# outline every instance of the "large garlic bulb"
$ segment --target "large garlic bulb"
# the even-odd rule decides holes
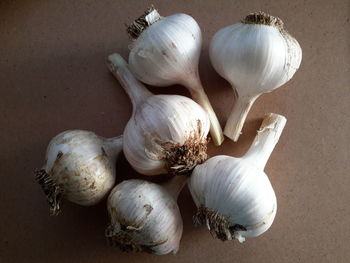
[[[235,238],[242,242],[248,237],[255,237],[260,235],[269,229],[275,217],[277,209],[277,205],[275,193],[267,176],[263,171],[267,161],[283,130],[286,120],[283,116],[275,114],[269,114],[264,120],[258,133],[248,152],[241,158],[237,158],[226,156],[216,156],[209,159],[204,163],[196,167],[193,172],[189,182],[189,187],[193,198],[198,210],[194,218],[195,224],[204,225],[218,238],[222,240],[230,240]]]
[[[202,43],[201,31],[198,24],[191,16],[184,14],[175,14],[165,17],[161,17],[155,9],[151,8],[146,13],[136,20],[133,23],[128,29],[129,35],[136,40],[130,45],[132,46],[129,56],[129,64],[131,70],[139,80],[150,85],[157,86],[167,86],[176,84],[180,84],[184,86],[190,91],[192,98],[206,110],[209,116],[211,124],[210,132],[215,144],[220,145],[224,139],[221,127],[219,122],[200,81],[198,70],[198,64]]]
[[[120,55],[114,54],[108,57],[108,66],[127,92],[133,104],[133,114],[126,126],[123,135],[123,148],[125,156],[133,168],[140,173],[146,175],[155,175],[169,172],[176,174],[185,173],[190,171],[194,168],[196,164],[201,163],[207,158],[206,151],[207,140],[206,138],[209,131],[210,122],[206,113],[197,103],[187,97],[175,95],[154,95],[147,90],[141,83],[136,80],[129,70],[127,64]]]
[[[143,251],[160,255],[171,253],[175,254],[178,250],[183,228],[183,224],[179,209],[176,201],[177,197],[187,178],[183,176],[177,176],[165,187],[152,183],[146,181],[133,179],[124,181],[116,186],[112,191],[108,199],[107,206],[110,219],[110,223],[106,231],[106,237],[108,237],[112,244],[116,245],[126,251]]]
[[[85,206],[90,206],[99,202],[107,195],[114,185],[115,181],[115,170],[117,157],[122,150],[122,136],[118,137],[107,139],[101,137],[92,132],[81,130],[70,130],[61,133],[54,137],[49,143],[46,154],[46,161],[42,169],[36,171],[36,180],[41,186],[46,196],[50,206],[51,213],[55,215],[59,213],[60,209],[60,200],[63,198],[77,204]]]
[[[237,95],[234,107],[225,126],[224,134],[236,142],[241,133],[242,128],[247,115],[254,101],[263,93],[269,92],[281,86],[291,79],[300,65],[302,57],[302,51],[296,39],[291,36],[284,28],[283,22],[278,18],[269,15],[262,12],[257,12],[249,15],[240,23],[223,28],[216,33],[211,41],[209,51],[212,64],[217,72],[233,86]]]

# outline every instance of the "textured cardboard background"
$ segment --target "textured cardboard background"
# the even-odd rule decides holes
[[[350,208],[349,143],[349,82],[350,43],[349,18],[350,14],[349,1],[307,1],[303,0],[287,1],[116,1],[44,1],[1,0],[0,5],[0,203],[0,262],[215,262],[348,262],[350,256],[349,243]],[[218,29],[238,21],[251,11],[262,10],[282,18],[287,28],[298,40],[303,50],[303,59],[301,67],[292,80],[282,88],[259,98],[253,107],[238,144],[227,139],[221,148],[210,147],[210,155],[223,154],[238,156],[243,154],[251,142],[265,112],[275,112],[285,115],[288,120],[285,130],[266,168],[278,199],[277,217],[271,229],[259,238],[249,240],[243,244],[214,240],[204,228],[193,228],[191,220],[194,205],[186,188],[178,199],[184,221],[184,231],[179,254],[160,257],[144,254],[126,254],[107,246],[104,237],[104,229],[108,221],[104,203],[92,208],[84,208],[65,202],[62,215],[50,218],[43,194],[33,178],[33,169],[42,165],[47,144],[54,135],[66,129],[87,129],[106,137],[120,135],[131,113],[131,105],[126,95],[104,65],[105,57],[112,52],[119,52],[126,58],[128,42],[124,24],[137,17],[152,2],[163,15],[182,12],[192,15],[202,27],[204,43],[200,64],[200,75],[220,120],[223,125],[233,104],[233,93],[227,82],[220,78],[210,65],[208,58],[208,41]],[[118,176],[119,180],[136,176],[123,157],[119,162]],[[167,88],[153,88],[153,92],[188,94],[184,88],[175,86]]]

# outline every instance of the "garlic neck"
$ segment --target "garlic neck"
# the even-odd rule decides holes
[[[259,130],[258,131],[256,136],[252,144],[247,152],[243,157],[244,159],[252,162],[259,168],[263,170],[272,152],[280,137],[286,123],[286,119],[284,116],[272,113],[266,115]]]
[[[175,175],[170,181],[165,183],[162,185],[174,199],[175,200],[177,200],[179,194],[185,185],[186,185],[188,177],[184,175]]]
[[[250,109],[255,101],[260,95],[259,93],[259,95],[251,96],[242,96],[244,97],[238,96],[236,98],[235,103],[228,119],[225,126],[224,133],[225,135],[231,139],[236,142],[238,139],[240,135],[247,116],[249,112]]]
[[[188,80],[184,80],[183,85],[188,88],[194,101],[196,101],[207,113],[210,120],[210,134],[213,141],[216,146],[217,146],[221,145],[224,140],[224,138],[222,130],[220,123],[210,102],[208,97],[205,92],[202,84],[200,80],[198,75],[198,71],[196,71],[196,73],[193,78],[189,78]]]
[[[135,112],[137,106],[142,104],[147,98],[153,95],[152,93],[145,88],[145,86],[138,81],[131,72],[126,62],[120,55],[115,53],[109,56],[107,60],[107,65],[112,74],[113,74],[120,83],[128,95],[132,103],[133,107],[133,112]]]
[[[104,140],[103,145],[103,149],[109,158],[115,160],[121,152],[123,148],[123,140],[122,136],[117,136],[119,137],[109,138]]]

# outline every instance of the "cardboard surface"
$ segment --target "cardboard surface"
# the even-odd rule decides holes
[[[143,262],[243,262],[349,262],[350,221],[349,130],[349,85],[350,81],[349,66],[350,55],[349,2],[345,0],[333,1],[223,1],[67,1],[5,1],[0,1],[0,193],[0,262]],[[141,253],[127,254],[106,245],[104,230],[108,220],[104,203],[88,209],[65,202],[61,216],[50,218],[47,204],[39,187],[34,181],[33,170],[43,164],[45,151],[49,140],[61,131],[69,129],[87,129],[106,137],[120,135],[131,114],[131,105],[125,93],[109,72],[104,63],[106,56],[116,51],[127,57],[129,40],[125,32],[124,23],[129,23],[152,3],[165,15],[182,12],[192,15],[199,23],[203,32],[203,48],[200,63],[200,75],[221,123],[225,123],[233,103],[233,93],[228,83],[219,77],[208,61],[208,41],[218,29],[238,21],[248,13],[257,10],[262,10],[283,19],[287,28],[298,40],[303,50],[303,59],[301,67],[292,80],[282,88],[259,97],[251,111],[238,144],[227,139],[221,148],[210,147],[210,155],[223,154],[238,156],[244,153],[251,142],[264,114],[274,112],[285,115],[288,120],[286,128],[266,168],[278,199],[277,217],[271,229],[259,238],[249,239],[243,245],[236,242],[223,242],[213,239],[205,229],[193,227],[191,218],[195,208],[187,189],[180,194],[179,203],[184,222],[184,232],[179,253],[160,257]],[[123,158],[118,163],[118,181],[137,176]],[[174,86],[167,88],[152,88],[153,92],[188,94],[184,87]]]

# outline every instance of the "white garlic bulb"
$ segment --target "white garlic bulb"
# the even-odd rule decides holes
[[[296,39],[291,36],[284,28],[283,22],[278,18],[269,15],[262,12],[257,12],[249,15],[240,23],[223,28],[216,33],[211,41],[209,51],[212,64],[216,71],[234,87],[237,95],[234,107],[225,126],[224,134],[236,142],[241,133],[242,128],[247,115],[254,101],[263,93],[269,92],[281,86],[291,79],[300,65],[302,57],[302,51]]]
[[[176,84],[180,84],[184,86],[190,91],[192,98],[206,110],[209,116],[211,124],[210,132],[214,143],[219,146],[224,138],[220,124],[204,90],[199,77],[198,66],[202,42],[201,31],[198,24],[191,16],[184,14],[176,14],[162,18],[155,9],[151,8],[143,15],[132,23],[128,29],[129,35],[136,40],[131,45],[132,47],[129,56],[129,64],[131,70],[139,80],[150,85],[157,86],[167,86]]]
[[[125,251],[143,251],[160,255],[171,253],[177,253],[183,229],[183,224],[179,209],[176,200],[179,193],[187,179],[185,176],[176,176],[164,187],[157,184],[141,180],[132,179],[124,181],[116,186],[112,191],[108,199],[107,206],[110,219],[110,223],[106,230],[106,236],[114,245],[118,246]]]
[[[197,103],[187,97],[175,95],[154,95],[147,90],[141,83],[137,81],[129,70],[127,64],[123,58],[118,54],[114,54],[108,57],[108,64],[109,68],[127,92],[133,104],[133,114],[126,126],[123,135],[123,148],[126,158],[134,169],[140,173],[146,175],[155,175],[169,172],[176,174],[185,173],[190,171],[194,168],[196,164],[201,163],[206,160],[207,136],[210,124],[207,114]]]
[[[255,237],[260,235],[269,229],[275,217],[277,209],[277,205],[275,193],[267,176],[263,171],[267,161],[278,140],[285,125],[286,121],[285,117],[275,114],[269,114],[264,120],[258,133],[248,152],[241,158],[237,158],[226,156],[216,156],[209,159],[204,163],[196,167],[193,172],[189,181],[189,188],[198,210],[194,218],[195,224],[200,225],[206,225],[213,235],[222,240],[230,240],[235,238],[242,242],[248,237]]]
[[[42,169],[36,171],[36,180],[41,186],[46,196],[50,206],[51,213],[56,216],[60,210],[60,200],[63,198],[79,205],[88,206],[94,205],[103,199],[113,187],[115,182],[115,175],[116,161],[119,154],[122,150],[122,136],[118,137],[107,139],[101,137],[92,132],[81,130],[70,130],[61,133],[54,137],[49,143],[46,154],[46,161]]]

